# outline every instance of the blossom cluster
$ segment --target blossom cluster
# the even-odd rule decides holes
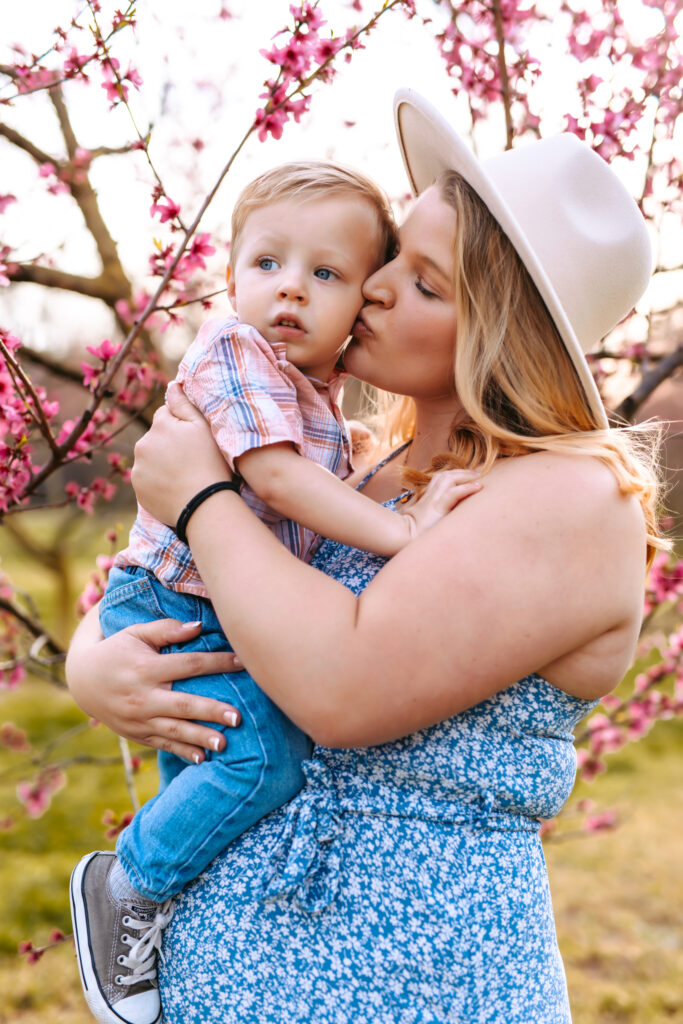
[[[102,823],[105,827],[105,838],[109,841],[115,840],[120,833],[129,825],[133,817],[133,812],[126,812],[119,814],[108,808],[104,813],[101,819]],[[133,767],[135,771],[139,766],[139,759],[133,759]]]
[[[21,344],[21,340],[0,326],[0,512],[6,512],[13,505],[25,503],[25,491],[36,469],[33,459],[34,451],[31,439],[37,428],[47,429],[59,411],[59,402],[50,400],[42,387],[28,385],[25,377],[18,368],[16,354]]]
[[[99,0],[88,0],[88,4],[67,28],[60,26],[54,30],[54,43],[41,57],[30,53],[20,44],[15,43],[13,48],[17,56],[10,72],[17,90],[14,95],[0,96],[0,104],[10,105],[19,97],[52,88],[71,79],[89,83],[93,68],[99,68],[103,78],[102,87],[105,91],[112,107],[127,100],[129,84],[137,88],[143,83],[139,73],[131,64],[124,73],[118,60],[109,55],[109,42],[121,30],[135,25],[134,2],[129,2],[124,13],[117,9],[112,15],[108,30],[104,34],[97,21],[102,9]],[[86,11],[91,16],[87,28],[80,24],[80,19]],[[79,32],[83,34],[82,48],[74,46],[74,39]]]
[[[578,764],[579,776],[588,782],[606,770],[605,756],[619,750],[626,744],[640,739],[649,732],[656,721],[669,719],[683,714],[683,625],[667,636],[661,637],[655,634],[644,641],[641,650],[642,656],[650,663],[634,676],[630,695],[609,694],[601,700],[601,710],[593,714],[588,720],[584,734],[578,738]],[[651,614],[655,607],[680,608],[683,597],[683,560],[670,559],[660,555],[650,574],[645,605],[646,614]]]
[[[473,124],[486,117],[491,107],[504,101],[514,116],[516,134],[539,128],[539,119],[529,109],[528,96],[530,88],[540,75],[540,62],[528,52],[528,28],[545,20],[537,7],[522,0],[503,0],[497,5],[478,0],[464,0],[455,7],[451,4],[452,17],[446,28],[435,37],[450,78],[454,95],[462,93],[467,97]],[[502,55],[498,36],[501,32],[504,41]]]
[[[3,659],[0,663],[0,689],[15,689],[25,676],[25,658],[22,651],[22,632],[16,617],[10,611],[15,592],[8,578],[0,570],[0,599],[6,607],[0,608],[0,650]],[[0,740],[1,745],[11,748],[15,746],[13,739],[21,746],[18,732],[13,734],[11,723],[4,723]]]
[[[608,769],[607,757],[620,750],[627,744],[641,740],[657,722],[683,716],[683,625],[665,637],[657,633],[647,634],[640,644],[639,663],[643,667],[633,675],[630,684],[624,682],[617,692],[606,695],[576,737],[577,755],[577,777],[584,782],[592,782]],[[656,612],[674,612],[678,621],[683,599],[683,561],[660,553],[650,571],[645,602],[646,619]],[[618,814],[612,809],[596,810],[593,800],[581,799],[567,806],[559,816],[542,824],[542,835],[550,840],[615,828],[618,823]]]
[[[605,3],[597,10],[586,11],[564,1],[561,6],[561,16],[567,19],[568,29],[566,36],[568,49],[582,71],[578,80],[577,115],[567,114],[566,128],[585,139],[608,161],[617,155],[632,158],[651,141],[642,142],[638,132],[644,117],[653,119],[655,129],[650,140],[657,138],[644,193],[651,193],[653,174],[666,176],[670,184],[680,180],[683,161],[673,159],[665,146],[665,139],[672,139],[676,120],[683,111],[683,49],[675,24],[681,6],[675,0],[643,0],[645,6],[657,7],[662,26],[653,36],[637,42],[617,3]],[[662,159],[657,159],[656,149],[662,149]],[[607,68],[619,70],[606,74]]]
[[[290,12],[294,20],[293,28],[284,28],[278,35],[286,37],[285,45],[259,51],[265,58],[278,68],[276,77],[265,81],[265,92],[259,97],[266,102],[257,111],[254,124],[260,140],[264,141],[269,135],[276,139],[281,139],[284,126],[291,117],[298,123],[309,109],[312,96],[305,93],[315,79],[330,83],[337,74],[333,59],[344,50],[344,58],[347,63],[352,59],[353,51],[365,48],[362,39],[374,26],[379,16],[392,7],[402,7],[411,17],[414,13],[414,3],[410,0],[396,0],[385,2],[380,13],[371,18],[362,28],[349,27],[343,35],[321,35],[321,29],[327,24],[317,4],[304,0],[298,4],[290,5]],[[351,5],[357,12],[362,9],[360,3]]]
[[[566,112],[564,128],[584,139],[607,161],[618,155],[633,158],[639,152],[649,160],[643,194],[649,197],[656,189],[662,203],[680,202],[680,183],[683,164],[673,145],[675,126],[683,110],[683,48],[675,21],[680,12],[679,0],[641,0],[646,6],[657,7],[662,27],[648,39],[636,41],[616,2],[608,2],[589,10],[565,0],[555,0],[553,6],[530,3],[526,0],[499,0],[491,5],[483,0],[463,0],[457,6],[450,2],[451,17],[445,29],[435,36],[455,93],[466,96],[473,123],[483,119],[502,102],[509,115],[513,135],[540,130],[540,108],[533,89],[540,76],[541,60],[529,52],[531,44],[540,48],[545,38],[538,30],[543,23],[565,26],[566,54],[575,60],[577,71],[576,92],[572,108]],[[642,132],[643,122],[654,125],[650,134]]]
[[[207,270],[206,260],[217,252],[209,233],[204,232],[195,235],[184,244],[181,252],[171,243],[164,244],[156,238],[154,242],[155,248],[149,258],[149,270],[152,277],[166,279],[163,292],[156,297],[156,308],[166,315],[166,327],[173,323],[179,323],[181,319],[176,310],[193,302],[201,302],[203,308],[210,309],[211,303],[201,279],[197,275]],[[160,195],[158,188],[154,194],[151,215],[159,215],[162,223],[168,223],[172,232],[182,229],[181,207],[166,196]],[[148,306],[151,297],[144,292],[137,295],[137,316],[141,315]],[[149,327],[159,323],[158,317],[148,317],[145,322]]]
[[[30,964],[36,964],[47,950],[68,941],[68,937],[59,929],[51,929],[48,944],[42,947],[35,947],[33,943],[29,940],[25,940],[19,943],[18,948],[18,955],[26,957],[26,962]]]
[[[66,785],[66,775],[59,769],[53,766],[47,766],[39,771],[32,780],[19,782],[16,789],[18,799],[25,809],[27,815],[32,818],[41,817],[49,808],[53,794]]]

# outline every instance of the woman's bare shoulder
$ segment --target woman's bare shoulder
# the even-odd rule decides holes
[[[606,463],[594,456],[545,452],[537,452],[526,456],[500,460],[486,477],[486,487],[493,496],[519,501],[538,522],[540,512],[549,517],[549,528],[555,520],[571,520],[575,529],[605,527],[605,516],[609,519],[614,529],[632,531],[644,538],[645,526],[641,507],[635,496],[622,494],[615,474]]]

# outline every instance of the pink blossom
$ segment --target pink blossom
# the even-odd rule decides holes
[[[153,203],[150,209],[150,217],[159,214],[161,223],[165,223],[170,220],[176,218],[180,212],[180,206],[174,202],[167,196],[163,196],[162,199]]]
[[[0,728],[0,744],[15,752],[22,753],[28,753],[31,749],[31,745],[24,730],[9,722],[5,722]]]
[[[279,140],[282,136],[284,126],[288,120],[287,115],[283,109],[276,110],[267,115],[264,109],[259,109],[256,114],[255,125],[258,129],[258,137],[260,141],[265,141],[269,133],[274,139]]]
[[[104,592],[104,589],[101,581],[90,580],[87,584],[79,598],[77,604],[77,614],[82,617],[84,615],[99,602]]]
[[[117,489],[115,484],[101,477],[96,477],[92,484],[92,494],[99,496],[106,501],[111,501],[115,495]]]
[[[64,74],[66,78],[70,78],[78,76],[87,77],[83,71],[84,66],[89,62],[90,58],[84,54],[79,54],[75,48],[72,48],[67,59],[65,61],[63,67]]]
[[[18,663],[8,668],[0,668],[0,689],[6,689],[13,690],[26,678],[26,671],[23,663]]]
[[[86,346],[86,350],[93,355],[100,359],[105,363],[118,354],[122,346],[120,343],[113,343],[108,339],[104,339],[99,347],[90,346]]]
[[[342,40],[332,38],[331,39],[321,40],[317,45],[314,51],[314,57],[319,64],[323,64],[337,53],[342,45]]]
[[[88,515],[93,514],[94,510],[95,496],[93,492],[84,488],[79,491],[76,500],[77,506]]]
[[[138,71],[134,67],[130,66],[129,67],[125,77],[136,89],[143,85],[143,80]]]
[[[584,781],[589,782],[594,781],[595,778],[606,771],[606,766],[605,762],[594,756],[584,749],[579,749],[577,752],[577,766],[580,776]]]
[[[618,822],[618,814],[613,810],[607,810],[595,815],[586,818],[582,826],[585,831],[593,833],[600,831],[606,831],[615,828]]]
[[[101,368],[96,368],[85,362],[80,362],[81,370],[83,374],[83,385],[93,391],[99,379],[101,372]]]
[[[15,196],[12,194],[5,194],[0,196],[0,214],[4,213],[8,206],[17,201]]]
[[[290,12],[295,20],[307,24],[309,32],[315,32],[326,23],[317,5],[305,0],[300,6],[290,5]]]
[[[41,404],[42,411],[48,421],[58,414],[60,408],[59,401],[51,401],[44,399]]]
[[[62,194],[69,192],[69,188],[67,184],[61,180],[57,180],[48,186],[48,192],[53,195],[57,195]]]
[[[27,963],[32,964],[37,963],[44,953],[44,950],[38,949],[35,948],[30,940],[26,940],[18,943],[18,954],[21,956],[26,956]]]
[[[190,251],[190,257],[197,262],[198,265],[205,269],[205,263],[202,257],[207,257],[213,255],[216,251],[215,247],[210,244],[210,235],[207,233],[202,233],[193,239]]]
[[[52,795],[66,784],[66,776],[59,770],[53,767],[48,767],[41,770],[32,782],[26,781],[20,782],[17,786],[17,797],[23,805],[28,816],[32,818],[40,818],[50,806]]]
[[[105,838],[109,840],[113,840],[129,825],[134,815],[130,812],[125,812],[120,816],[110,809],[105,811],[101,819],[102,824],[106,825]]]
[[[92,159],[92,154],[90,150],[79,146],[76,150],[73,163],[79,167],[86,168],[89,166]]]

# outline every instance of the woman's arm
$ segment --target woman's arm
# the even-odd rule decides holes
[[[188,535],[195,560],[231,642],[254,677],[270,696],[319,743],[335,746],[369,745],[389,740],[450,717],[530,673],[559,664],[575,653],[574,674],[564,688],[588,698],[609,691],[628,665],[637,632],[642,596],[645,547],[643,519],[635,502],[619,496],[612,473],[594,459],[538,454],[500,463],[487,478],[486,488],[463,503],[421,538],[398,554],[357,599],[343,586],[293,558],[234,494],[219,492],[199,508],[189,522]],[[189,419],[178,424],[167,410],[159,412],[155,429],[137,445],[133,481],[142,503],[168,523],[193,493],[226,474],[210,446],[205,426],[188,404],[175,409]],[[163,451],[172,452],[176,472],[173,489],[164,484]]]
[[[79,625],[72,640],[66,663],[67,682],[75,700],[86,713],[101,721],[118,734],[136,742],[172,752],[189,760],[200,761],[204,759],[204,748],[222,749],[225,743],[224,735],[189,719],[217,722],[222,728],[239,724],[239,714],[233,706],[206,698],[172,691],[171,684],[176,679],[211,673],[229,672],[242,667],[233,653],[204,653],[198,652],[159,654],[159,648],[193,638],[199,631],[202,624],[182,623],[171,619],[133,626],[103,640],[99,625],[96,608],[92,608]]]

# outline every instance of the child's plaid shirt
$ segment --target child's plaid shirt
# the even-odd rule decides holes
[[[176,377],[190,401],[203,413],[231,470],[239,456],[250,449],[283,442],[291,443],[302,456],[312,459],[342,479],[351,471],[350,445],[343,419],[335,400],[344,378],[336,372],[327,384],[309,378],[287,361],[285,344],[270,345],[254,328],[232,318],[207,321],[185,355]],[[188,549],[170,529],[139,507],[127,548],[116,556],[115,565],[137,565],[150,570],[167,589],[209,597]],[[312,555],[317,535],[273,511],[244,483],[240,493],[249,506],[295,555],[305,560]],[[330,404],[321,395],[328,391]]]

